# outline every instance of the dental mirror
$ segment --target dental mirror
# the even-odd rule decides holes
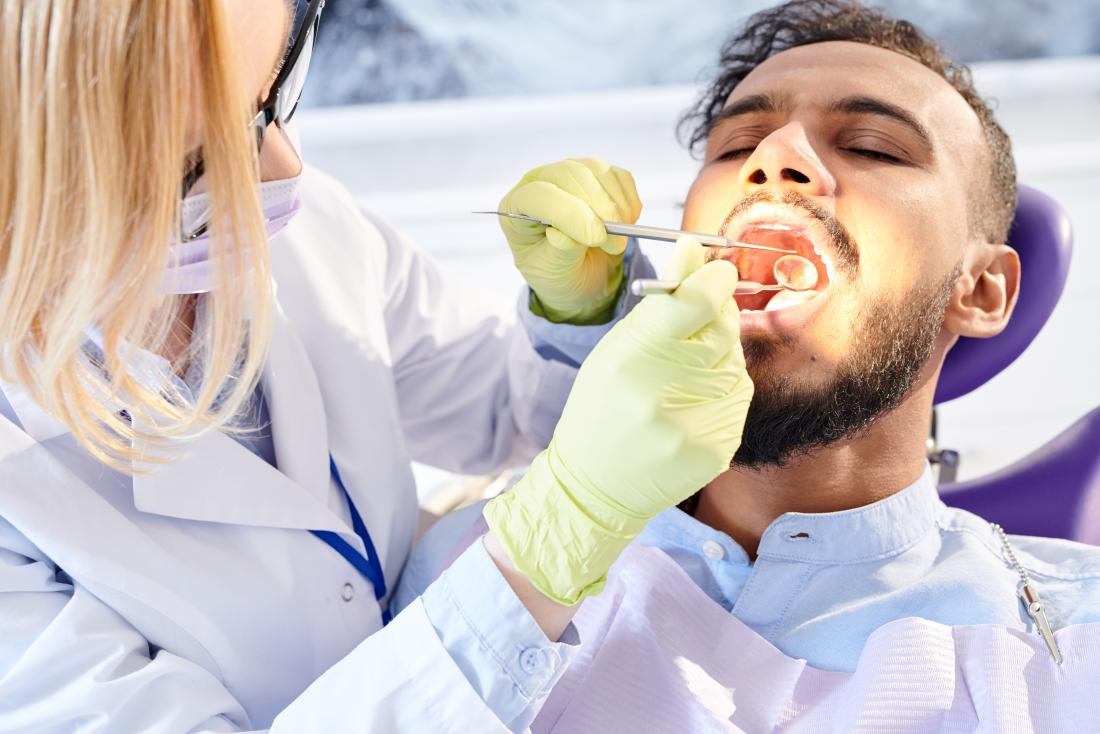
[[[776,260],[773,266],[773,271],[776,281],[775,285],[766,285],[751,281],[739,281],[735,291],[735,295],[750,295],[766,291],[788,290],[798,292],[808,291],[816,287],[819,278],[817,270],[813,263],[806,258],[796,255],[784,255]],[[638,279],[631,282],[630,291],[636,296],[673,293],[680,284],[680,280]]]
[[[799,292],[814,289],[818,282],[818,273],[816,268],[810,260],[797,255],[786,255],[777,259],[773,266],[773,273],[780,288]]]

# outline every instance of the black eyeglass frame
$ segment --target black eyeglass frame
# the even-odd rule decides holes
[[[250,129],[255,130],[257,151],[261,150],[268,126],[274,122],[280,127],[292,119],[298,107],[301,94],[292,103],[288,113],[280,115],[279,110],[283,86],[294,71],[307,45],[315,43],[321,15],[326,0],[306,0],[307,6],[302,22],[280,70],[258,112],[249,124]],[[184,177],[182,187],[182,196],[185,197],[204,173],[204,163],[201,156]]]

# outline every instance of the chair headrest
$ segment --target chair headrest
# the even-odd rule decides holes
[[[935,395],[935,403],[940,404],[964,395],[979,387],[1010,365],[1027,348],[1051,315],[1064,289],[1072,252],[1072,232],[1068,216],[1062,207],[1050,197],[1035,189],[1020,184],[1015,216],[1007,242],[1018,252],[1021,262],[1021,281],[1018,299],[1013,315],[1004,331],[997,336],[988,339],[960,338],[946,357]]]

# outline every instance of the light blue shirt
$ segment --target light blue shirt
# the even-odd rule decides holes
[[[826,514],[786,513],[772,523],[761,538],[755,563],[733,539],[673,507],[652,520],[637,540],[666,552],[714,602],[722,606],[789,656],[827,670],[852,671],[869,634],[889,621],[915,616],[950,625],[997,624],[1031,630],[1016,594],[1018,575],[1006,558],[1002,543],[987,522],[970,513],[944,506],[928,469],[916,483],[883,500],[861,508]],[[446,517],[422,539],[406,570],[394,603],[404,605],[424,589],[423,605],[444,644],[473,686],[514,732],[527,727],[578,648],[574,630],[558,643],[549,643],[494,566],[480,542],[474,542],[429,589],[433,576],[480,514],[480,505]],[[1010,543],[1044,599],[1053,628],[1100,620],[1100,549],[1062,540],[1010,536]]]

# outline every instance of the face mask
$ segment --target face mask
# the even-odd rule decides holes
[[[165,294],[193,294],[209,292],[213,286],[213,270],[210,255],[211,233],[201,226],[207,221],[210,214],[210,204],[209,195],[204,193],[186,197],[181,204],[181,216],[182,232],[189,233],[201,230],[199,234],[171,245],[169,265],[162,278],[160,291]],[[266,235],[268,241],[284,229],[300,208],[300,175],[289,179],[260,183],[259,188]]]

